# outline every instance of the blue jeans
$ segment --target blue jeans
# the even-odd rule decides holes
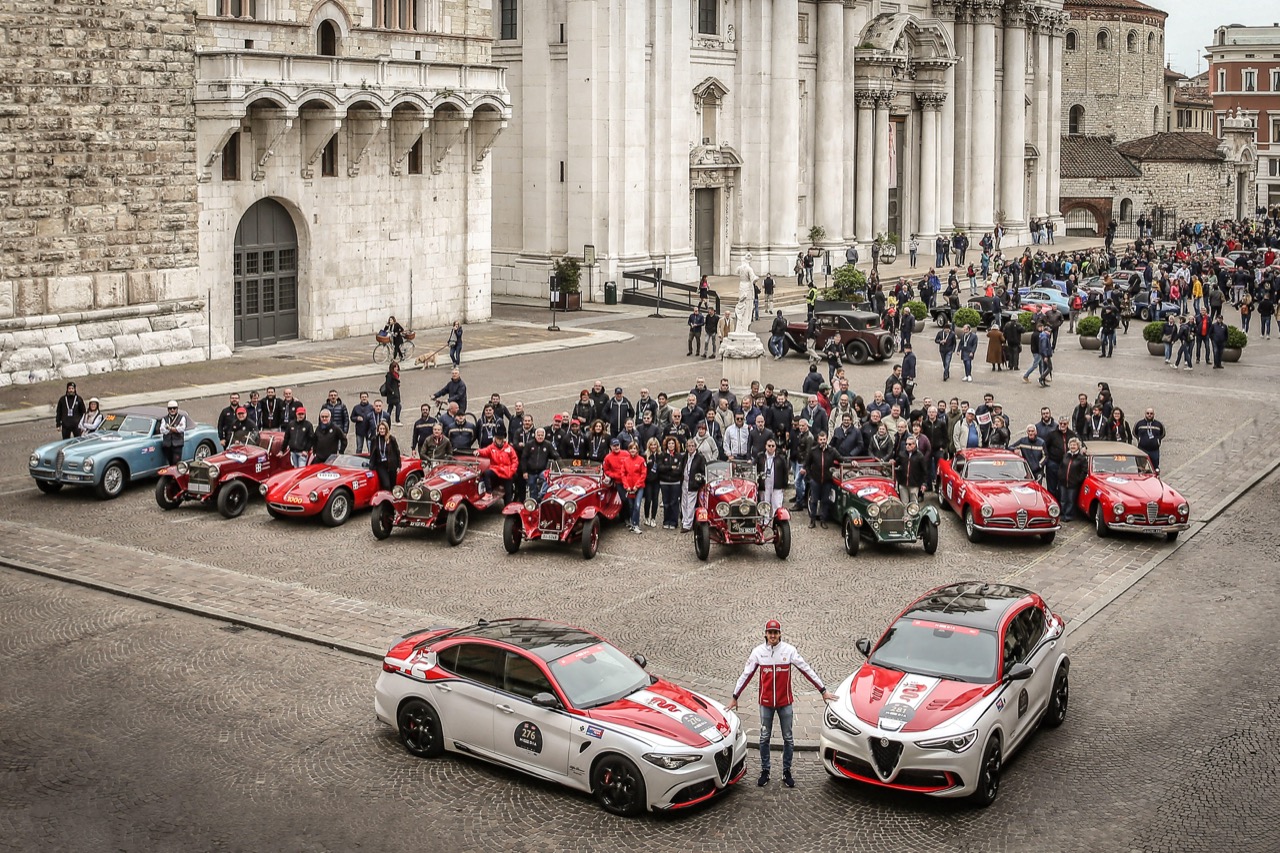
[[[456,367],[460,365],[460,362],[462,350],[462,344],[459,342],[450,345],[449,352],[452,364]]]
[[[1060,519],[1064,522],[1074,520],[1079,494],[1079,488],[1071,488],[1064,485],[1060,485],[1060,495],[1059,500],[1062,514]],[[1100,512],[1104,511],[1104,507],[1099,504],[1098,511]]]
[[[547,486],[546,477],[545,472],[537,472],[529,475],[528,482],[528,493],[529,497],[535,500],[541,500]]]
[[[1271,334],[1272,315],[1268,314],[1262,314],[1260,317],[1260,335],[1267,336]]]
[[[1109,331],[1103,330],[1100,336],[1101,340],[1101,351],[1103,355],[1113,355],[1116,343],[1116,333],[1114,329]]]
[[[941,357],[943,368],[943,376],[944,380],[949,379],[951,361],[955,351],[949,352],[942,352]]]
[[[789,773],[791,769],[794,745],[793,730],[793,704],[775,708],[761,705],[760,710],[760,732],[759,743],[762,774],[769,774],[771,767],[770,744],[774,718],[778,718],[784,745],[783,752],[783,773]]]
[[[662,499],[663,523],[664,527],[673,527],[680,524],[681,483],[659,483]]]
[[[966,377],[969,377],[971,374],[973,359],[972,355],[963,354],[961,356],[964,367]]]
[[[1242,314],[1241,319],[1241,330],[1246,333],[1248,333],[1250,329],[1251,314]]]
[[[306,467],[309,454],[306,452],[290,452],[293,467],[298,468]]]
[[[807,479],[798,475],[802,464],[798,462],[792,462],[792,480],[795,484],[795,500],[797,504],[804,504],[807,490]]]

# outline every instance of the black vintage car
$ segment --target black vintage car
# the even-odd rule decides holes
[[[997,297],[980,296],[969,297],[965,306],[978,312],[981,318],[977,329],[986,330],[998,316],[1002,319],[1010,313],[1009,309],[1004,308]],[[947,303],[937,303],[930,313],[933,319],[940,327],[944,321],[951,325],[953,311]]]
[[[820,353],[832,337],[838,338],[844,350],[845,359],[855,365],[884,360],[894,355],[896,344],[893,335],[881,327],[881,317],[875,313],[850,309],[834,309],[815,311],[816,338],[812,343],[813,353]],[[809,325],[803,321],[789,322],[783,339],[787,352],[809,353],[810,347],[806,337]]]

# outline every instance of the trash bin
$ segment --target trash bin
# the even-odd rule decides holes
[[[615,281],[609,281],[605,283],[604,294],[604,304],[609,305],[616,305],[618,300],[617,297],[617,286]]]

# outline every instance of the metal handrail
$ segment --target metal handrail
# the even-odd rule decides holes
[[[657,286],[658,290],[657,298],[660,305],[664,297],[664,290],[672,289],[686,294],[686,304],[692,310],[697,303],[696,297],[698,292],[698,286],[669,280],[662,278],[658,269],[644,272],[625,272],[621,275],[627,283],[625,290],[629,292],[638,292],[638,283],[643,282]],[[709,290],[709,297],[714,300],[714,308],[718,314],[721,309],[721,300],[719,294],[713,290]]]

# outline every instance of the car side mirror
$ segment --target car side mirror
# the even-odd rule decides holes
[[[856,641],[855,645],[859,652],[865,657],[869,657],[871,650],[871,644],[869,638],[861,638]]]
[[[560,702],[556,696],[549,692],[541,692],[534,695],[531,700],[536,706],[554,710],[562,707]]]
[[[1006,681],[1019,681],[1029,679],[1034,673],[1034,669],[1030,666],[1024,663],[1015,663],[1010,667],[1005,676]]]
[[[647,668],[647,658],[642,654],[637,653],[632,656],[633,661],[642,668]]]

